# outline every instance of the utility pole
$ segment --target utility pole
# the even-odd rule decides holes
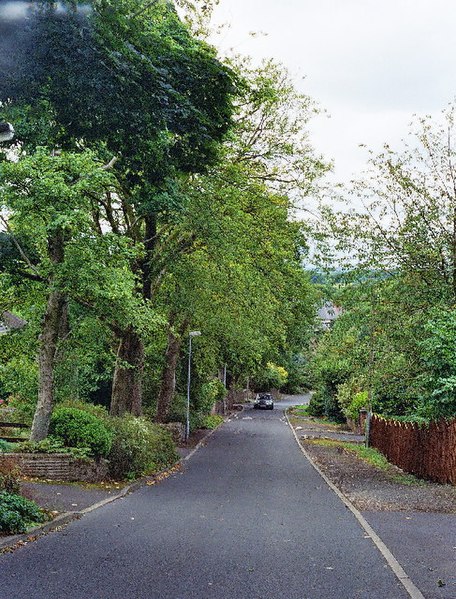
[[[187,395],[186,414],[186,433],[185,438],[187,442],[190,434],[190,397],[191,375],[191,365],[192,345],[192,341],[193,337],[202,335],[200,331],[191,331],[189,334],[189,345],[188,368]]]

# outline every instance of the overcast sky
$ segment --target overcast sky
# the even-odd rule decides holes
[[[256,58],[273,57],[284,63],[291,72],[298,88],[313,97],[329,113],[330,118],[320,116],[312,125],[312,139],[314,146],[328,158],[336,160],[336,179],[346,181],[361,170],[367,159],[367,151],[358,147],[362,143],[376,151],[385,141],[397,148],[401,147],[400,139],[405,136],[413,114],[437,114],[456,96],[456,2],[448,0],[221,0],[214,16],[215,23],[229,23],[230,27],[213,41],[223,49],[234,48],[235,52],[251,55]],[[262,32],[267,35],[251,37],[250,32]]]

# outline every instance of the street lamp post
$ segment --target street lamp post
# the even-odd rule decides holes
[[[189,346],[188,369],[187,394],[186,419],[186,440],[187,442],[189,437],[190,431],[190,396],[191,374],[191,365],[192,343],[192,338],[201,335],[201,331],[191,331],[189,334]]]

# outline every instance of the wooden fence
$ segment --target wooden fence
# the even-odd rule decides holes
[[[389,420],[374,415],[370,426],[369,444],[385,455],[389,461],[395,464],[405,471],[422,478],[436,482],[456,484],[456,419],[449,421],[443,420],[425,425]]]

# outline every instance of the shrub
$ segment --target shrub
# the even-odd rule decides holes
[[[0,463],[0,492],[19,493],[20,487],[18,479],[20,474],[18,467],[12,462],[8,458]]]
[[[308,415],[316,417],[323,417],[335,422],[344,422],[345,419],[335,398],[325,391],[317,390],[312,396],[308,408]]]
[[[84,401],[67,399],[62,401],[58,405],[58,409],[63,408],[68,408],[77,409],[81,411],[86,412],[100,419],[101,420],[105,421],[109,418],[109,414],[107,408],[101,405],[97,405]]]
[[[208,415],[203,418],[202,419],[201,424],[201,428],[205,429],[209,429],[212,430],[216,428],[221,424],[222,424],[224,420],[222,416],[214,414],[212,415]]]
[[[367,408],[369,403],[368,392],[364,390],[363,391],[364,381],[361,379],[353,377],[338,386],[336,399],[342,412],[346,418],[357,422],[359,415],[359,410],[363,408]]]
[[[181,422],[185,427],[186,423],[186,397],[180,395],[176,395],[173,401],[172,407],[170,411],[169,418],[169,422]],[[189,421],[190,431],[193,431],[201,427],[201,423],[204,416],[202,412],[192,409],[190,412],[190,417]]]
[[[88,448],[94,457],[103,457],[107,456],[111,448],[112,440],[112,432],[101,419],[85,411],[75,408],[60,407],[55,410],[51,419],[50,432],[56,437],[61,440],[65,447]]]
[[[25,441],[14,446],[13,452],[18,453],[27,453],[66,454],[71,455],[76,458],[85,459],[91,457],[92,453],[91,449],[87,447],[66,447],[61,439],[51,435],[39,442]]]
[[[199,392],[197,402],[197,410],[203,414],[209,414],[217,401],[223,401],[226,396],[227,391],[223,383],[217,379],[213,379],[202,385]]]
[[[114,433],[113,443],[108,457],[110,464],[110,473],[113,478],[118,479],[132,478],[159,470],[174,463],[178,458],[170,432],[159,425],[151,423],[144,418],[137,418],[127,415],[120,418],[112,418],[111,423]]]
[[[368,405],[368,391],[362,391],[355,394],[352,398],[349,404],[344,408],[343,412],[346,417],[356,422],[359,417],[359,413],[362,408],[367,409]]]
[[[45,514],[35,503],[16,494],[3,491],[0,494],[0,532],[5,533],[18,533],[25,532],[31,524],[44,522],[47,518]]]
[[[6,452],[4,453],[6,453],[11,451],[14,445],[2,439],[0,439],[0,453]]]

